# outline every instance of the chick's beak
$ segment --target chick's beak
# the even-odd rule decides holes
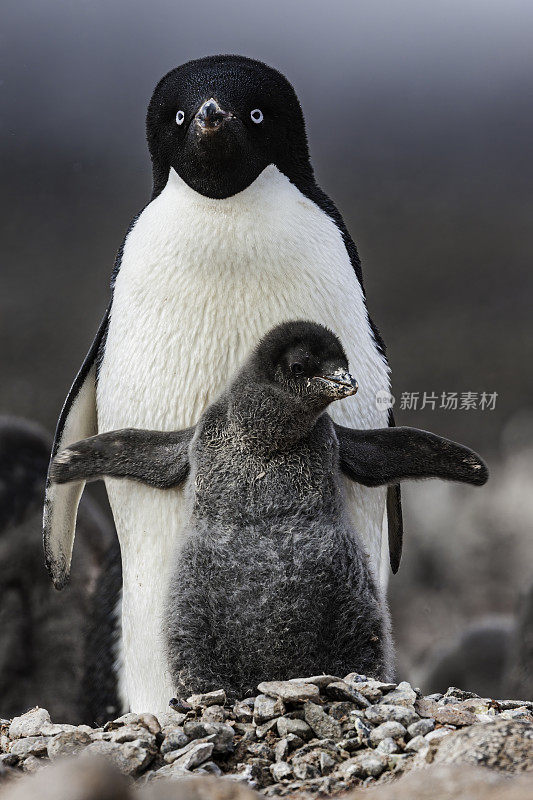
[[[340,369],[331,374],[316,376],[313,378],[327,394],[335,400],[350,396],[355,395],[358,389],[358,384],[354,377],[348,372]]]
[[[223,124],[234,116],[231,112],[226,111],[220,107],[218,103],[213,97],[204,102],[197,112],[194,118],[196,129],[203,134],[212,133],[219,129]]]

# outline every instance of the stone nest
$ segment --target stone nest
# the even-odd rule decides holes
[[[196,775],[213,775],[240,782],[265,795],[311,797],[318,794],[337,794],[354,787],[387,782],[407,771],[430,764],[462,763],[487,766],[507,773],[533,769],[533,702],[487,699],[452,687],[444,694],[423,695],[408,683],[386,683],[353,673],[341,678],[328,675],[260,683],[257,694],[228,704],[224,689],[191,696],[185,701],[172,701],[168,710],[157,715],[129,713],[98,728],[52,723],[47,710],[38,707],[12,720],[1,720],[0,755],[0,779],[41,770],[46,764],[66,756],[91,755],[107,758],[123,773],[142,785],[163,779],[179,779]]]

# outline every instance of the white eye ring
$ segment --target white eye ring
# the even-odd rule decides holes
[[[263,120],[263,114],[261,110],[257,108],[257,109],[252,110],[250,114],[252,121],[257,124],[261,123]]]
[[[185,117],[184,111],[182,110],[178,110],[176,116],[176,121],[177,125],[182,125],[184,121]]]

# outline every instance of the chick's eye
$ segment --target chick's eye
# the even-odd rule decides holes
[[[177,125],[182,125],[184,121],[185,117],[184,111],[182,110],[178,110],[176,116],[176,121]]]
[[[259,108],[252,110],[250,115],[253,122],[257,124],[261,123],[262,122],[264,117],[262,112]]]
[[[302,364],[298,362],[296,362],[291,365],[291,370],[294,377],[297,377],[303,374],[304,368]]]

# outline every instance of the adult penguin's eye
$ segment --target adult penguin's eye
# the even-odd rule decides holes
[[[294,362],[291,366],[291,370],[294,377],[297,377],[303,374],[304,369],[303,365],[299,362]]]
[[[176,121],[177,125],[182,125],[184,121],[185,117],[184,111],[182,110],[178,110],[176,116]]]
[[[252,110],[250,115],[253,122],[257,124],[261,123],[263,120],[263,114],[261,110],[257,108],[257,109]]]

